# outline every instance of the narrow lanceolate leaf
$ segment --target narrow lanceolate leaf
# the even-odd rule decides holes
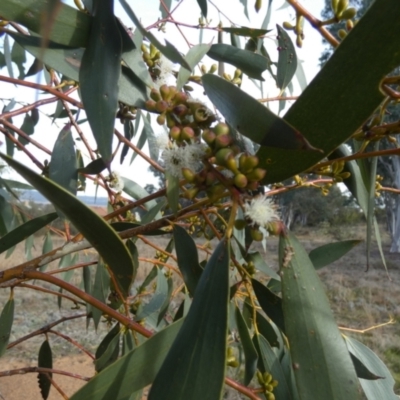
[[[52,351],[48,340],[45,340],[42,344],[39,350],[38,359],[38,367],[42,368],[46,368],[53,369],[52,356]],[[38,382],[42,397],[45,400],[48,398],[51,387],[50,379],[52,378],[52,373],[38,373]]]
[[[358,381],[353,364],[345,344],[333,316],[321,282],[305,250],[291,233],[281,234],[279,250],[280,272],[282,280],[282,297],[285,326],[294,369],[297,386],[300,398],[309,400],[332,399],[360,399],[361,395]]]
[[[376,380],[360,379],[361,385],[368,400],[384,399],[391,400],[399,399],[394,392],[394,388],[395,382],[390,372],[384,363],[380,360],[378,356],[362,343],[350,337],[346,337],[345,339],[349,351],[353,355],[369,370],[375,374],[384,378]]]
[[[309,254],[310,259],[313,264],[315,269],[319,269],[332,263],[339,259],[356,246],[362,242],[361,240],[348,240],[344,241],[331,243],[321,246],[312,250]]]
[[[93,15],[88,44],[83,56],[79,74],[80,86],[83,104],[100,153],[107,166],[111,162],[112,142],[115,117],[118,104],[118,82],[121,70],[121,60],[122,46],[120,34],[116,23],[113,11],[114,1],[110,0],[103,1],[93,0]]]
[[[187,83],[191,73],[195,67],[209,50],[211,45],[205,44],[199,44],[192,47],[188,52],[185,57],[185,59],[190,66],[191,70],[186,69],[188,68],[181,67],[179,71],[176,85],[178,90],[181,90],[183,86]]]
[[[86,14],[75,9],[63,3],[54,16],[55,19],[48,37],[51,40],[61,44],[67,45],[73,48],[85,47],[87,42],[90,23],[90,17]],[[48,3],[46,0],[4,0],[0,2],[0,15],[6,20],[17,22],[30,29],[38,34],[42,32],[43,28],[43,15],[46,14]]]
[[[191,296],[193,296],[200,278],[203,271],[199,263],[197,247],[193,239],[186,230],[178,225],[174,225],[173,233],[174,235],[175,246],[177,257],[178,266],[182,274],[185,284],[188,289]]]
[[[332,56],[298,99],[285,114],[284,119],[302,133],[313,146],[322,149],[324,153],[298,152],[294,154],[285,150],[262,147],[257,154],[260,160],[259,167],[267,168],[268,172],[263,180],[264,184],[282,181],[309,168],[336,148],[358,130],[384,99],[384,93],[379,89],[382,79],[400,64],[400,55],[397,38],[400,37],[400,9],[398,0],[376,0],[336,50]],[[345,64],[346,73],[342,72]]]
[[[102,303],[106,303],[107,296],[109,292],[110,288],[110,277],[106,268],[106,267],[102,261],[103,260],[99,260],[96,270],[94,284],[92,293],[93,297],[102,302]],[[97,329],[103,312],[95,307],[92,307],[92,317],[94,321],[95,329]]]
[[[26,50],[39,59],[45,64],[73,80],[79,81],[79,70],[84,51],[82,48],[76,49],[70,49],[60,48],[60,46],[53,42],[48,43],[48,48],[43,52],[42,43],[41,37],[24,35],[14,32],[10,35],[23,46]],[[122,65],[122,73],[119,78],[118,84],[119,90],[118,97],[120,101],[128,105],[139,107],[143,107],[147,97],[140,88],[138,80],[132,70]]]
[[[31,235],[50,223],[58,217],[57,213],[51,213],[32,219],[16,228],[0,239],[0,253],[4,252],[13,246],[21,242]]]
[[[178,50],[170,43],[166,40],[166,45],[162,45],[158,40],[152,33],[147,31],[142,25],[136,15],[131,8],[126,0],[119,0],[126,13],[136,26],[144,37],[145,37],[166,57],[174,63],[178,63],[189,70],[191,69],[190,67]]]
[[[156,334],[140,346],[136,348],[122,357],[111,366],[98,374],[72,396],[69,400],[86,400],[90,398],[92,400],[109,400],[112,392],[112,400],[119,400],[128,399],[131,394],[152,383],[164,360],[184,320],[181,319]]]
[[[282,299],[271,291],[265,286],[258,281],[252,278],[252,285],[258,301],[260,305],[263,310],[272,321],[285,333],[285,323],[283,315],[282,306]]]
[[[248,27],[243,26],[241,27],[225,27],[221,28],[223,32],[228,32],[235,35],[248,37],[257,38],[261,36],[263,36],[271,30],[263,29],[256,29]]]
[[[207,54],[211,58],[217,61],[229,63],[239,69],[245,74],[252,78],[264,81],[262,74],[268,67],[268,60],[264,57],[251,51],[239,49],[239,48],[226,44],[213,44]]]
[[[49,178],[59,185],[73,194],[76,195],[77,189],[77,163],[74,142],[72,136],[70,123],[66,125],[61,131],[58,136],[54,146],[49,167]]]
[[[251,339],[249,331],[245,321],[238,307],[235,307],[235,314],[237,326],[245,358],[245,369],[244,382],[243,382],[245,386],[249,385],[257,369],[257,365],[258,357],[257,352]]]
[[[189,399],[194,400],[213,399],[217,400],[221,398],[224,380],[226,357],[227,323],[228,313],[229,277],[229,243],[223,239],[219,244],[208,262],[197,287],[191,307],[185,321],[154,382],[149,394],[149,400],[183,400]]]
[[[106,166],[102,158],[98,158],[89,163],[86,167],[80,168],[78,170],[79,173],[88,174],[98,174],[102,172],[106,167]]]
[[[157,274],[156,289],[154,293],[149,302],[139,307],[139,308],[136,314],[136,320],[140,321],[141,320],[147,317],[161,308],[165,301],[167,297],[168,293],[168,283],[166,278],[163,272],[157,267]]]
[[[206,19],[207,17],[207,0],[197,0],[198,3],[201,10],[202,14]]]
[[[12,326],[14,318],[14,300],[12,296],[7,302],[4,307],[1,313],[0,318],[0,357],[5,353],[9,340]]]
[[[176,214],[178,210],[179,204],[179,178],[176,176],[166,171],[165,175],[166,179],[166,186],[168,203],[170,208],[174,214]]]
[[[260,145],[284,149],[299,150],[311,150],[313,148],[303,136],[294,128],[282,119],[277,116],[255,99],[231,83],[215,75],[207,74],[202,77],[204,88],[208,96],[213,103],[230,124],[241,133]]]
[[[133,274],[133,262],[130,253],[122,241],[113,229],[97,214],[69,192],[64,189],[50,180],[37,174],[20,163],[0,153],[0,157],[4,160],[59,209],[60,209],[101,255],[113,273],[118,283],[123,294],[128,296]]]
[[[277,28],[278,36],[277,34],[278,44],[278,56],[277,71],[276,80],[278,88],[280,88],[282,93],[289,83],[290,83],[296,72],[297,66],[297,58],[294,46],[291,39],[286,30],[281,27],[277,24]]]
[[[119,345],[120,337],[121,333],[119,323],[117,323],[107,334],[102,341],[99,346],[95,354],[96,358],[94,363],[96,372],[99,372],[117,360],[119,352]]]

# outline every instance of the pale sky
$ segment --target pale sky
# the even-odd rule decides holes
[[[308,84],[319,70],[318,60],[323,49],[321,37],[306,21],[304,27],[305,38],[302,49],[296,49],[298,59],[301,60]],[[251,25],[244,14],[243,7],[239,0],[225,1],[214,0],[224,14],[236,24],[244,26],[261,27],[267,10],[268,1],[264,0],[262,8],[257,15],[254,9],[254,0],[248,0],[248,6]],[[51,150],[59,132],[68,119],[56,120],[55,126],[51,126],[51,119],[45,116],[54,113],[56,103],[39,108],[41,112],[39,123],[36,127],[33,138],[41,143]],[[154,178],[151,173],[147,173],[147,164],[138,155],[131,166],[129,164],[132,153],[131,150],[126,157],[123,165],[119,165],[119,154],[113,164],[113,169],[144,187],[148,183],[154,182]],[[273,60],[277,58],[276,44],[273,39],[276,34],[275,24],[281,25],[285,21],[294,22],[295,12],[289,7],[283,7],[286,3],[282,0],[272,2],[272,16],[269,27],[271,38],[264,41],[270,55]],[[38,93],[31,89],[27,89],[0,82],[0,108],[12,99],[26,103],[38,100]],[[148,0],[144,2],[140,0],[127,0],[145,27],[152,24],[161,16],[159,9],[159,0]],[[190,24],[196,24],[201,14],[196,0],[185,0],[174,14],[175,20]],[[155,30],[151,31],[160,38],[166,38],[171,42],[183,53],[188,52],[188,46],[177,29],[173,24],[168,24],[166,28],[166,34],[160,34]],[[324,0],[304,0],[300,2],[314,15],[319,18],[324,5]],[[266,80],[264,84],[264,97],[275,97],[279,92],[267,71],[262,75]],[[221,20],[225,26],[230,26],[229,21],[216,11],[209,1],[208,6],[208,17],[211,21],[210,25],[214,26]],[[199,30],[184,28],[185,35],[191,43],[196,44],[199,40]],[[248,79],[243,82],[242,89],[247,91],[256,98],[260,97],[260,93]],[[116,0],[115,12],[126,26],[133,27],[133,23],[125,17],[118,0]],[[203,30],[203,43],[216,43],[217,39],[215,31]],[[15,158],[31,167],[35,168],[28,158],[21,151],[15,151]],[[29,144],[28,149],[43,162],[48,156]],[[88,124],[83,124],[82,128],[93,145],[94,143]],[[96,188],[87,181],[86,195],[93,195]],[[294,95],[299,95],[302,91],[294,78]],[[215,62],[205,56],[204,63],[208,67]],[[163,128],[155,124],[154,129],[156,133],[163,133]],[[13,122],[19,127],[22,123],[22,118],[15,118]],[[33,58],[29,57],[26,68],[30,66]],[[225,35],[225,43],[230,43],[228,34]],[[117,122],[116,127],[122,132],[122,126]],[[141,126],[134,141],[138,139],[141,131]],[[11,178],[22,180],[12,173]],[[0,74],[8,74],[4,67]],[[99,189],[98,196],[106,194]],[[5,152],[5,145],[2,145],[0,151]],[[82,145],[77,141],[78,148],[83,149]],[[91,159],[85,158],[85,164],[89,163]],[[172,1],[172,8],[179,3]],[[32,80],[38,82],[37,74]],[[19,75],[14,65],[15,76]],[[179,66],[174,66],[174,70],[178,70]],[[81,112],[80,119],[85,115]],[[73,1],[66,2],[73,5]],[[295,40],[294,34],[290,36]],[[174,83],[172,78],[169,83]]]

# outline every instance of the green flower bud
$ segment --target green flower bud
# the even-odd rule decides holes
[[[218,151],[215,156],[216,158],[216,163],[220,165],[225,165],[227,160],[234,157],[232,150],[228,148],[223,148],[219,150]]]
[[[229,134],[229,127],[227,124],[223,123],[219,123],[212,129],[218,137],[220,135],[225,135]]]
[[[212,64],[212,65],[209,70],[209,73],[212,74],[216,72],[218,68],[217,64]]]
[[[350,20],[354,18],[357,12],[358,11],[354,8],[352,7],[347,9],[342,13],[340,18],[343,20]]]
[[[178,141],[180,140],[181,130],[178,126],[175,126],[170,129],[170,136],[173,140]]]
[[[234,225],[237,230],[242,230],[247,226],[247,222],[245,220],[241,219],[237,219],[237,221],[236,219]]]
[[[286,21],[284,22],[283,23],[283,27],[287,30],[294,30],[295,27],[290,23]]]
[[[337,18],[341,18],[343,12],[347,9],[349,4],[349,0],[338,0],[338,4],[337,5],[335,14]]]
[[[262,232],[258,230],[254,229],[251,229],[251,236],[254,241],[262,241],[264,236]]]
[[[170,99],[171,91],[170,92],[170,87],[165,84],[163,84],[160,88],[160,93],[163,99],[167,101]]]
[[[169,106],[167,102],[163,100],[158,100],[156,104],[156,110],[161,113],[165,112],[168,108],[168,106]]]
[[[175,104],[185,104],[187,101],[188,97],[186,93],[182,92],[177,92],[174,97],[173,100]]]
[[[347,32],[343,29],[340,29],[338,32],[338,36],[342,39],[343,39],[347,36]]]
[[[148,100],[145,102],[145,106],[146,110],[151,111],[155,111],[156,109],[156,102],[153,100]]]
[[[187,126],[183,128],[181,132],[181,140],[185,140],[188,141],[192,140],[195,136],[194,130],[190,127]]]
[[[254,181],[261,181],[265,176],[267,171],[264,169],[260,168],[256,168],[246,175],[249,181],[253,182]]]
[[[151,99],[155,100],[153,101],[157,101],[161,100],[161,96],[158,90],[154,88],[152,88],[150,94]]]
[[[236,187],[240,188],[244,188],[246,187],[248,183],[248,179],[247,178],[244,174],[239,174],[241,173],[234,175],[234,183]]]
[[[193,187],[184,192],[184,197],[190,200],[194,199],[198,193],[199,192],[199,188],[195,187]]]
[[[183,104],[180,104],[176,106],[172,109],[173,113],[179,117],[185,117],[188,113],[189,110],[188,110],[187,106]]]
[[[166,115],[167,114],[163,113],[159,115],[156,120],[159,125],[164,125],[166,120]]]
[[[208,129],[207,129],[203,131],[202,137],[205,142],[209,145],[211,145],[214,143],[216,136],[216,134],[212,131]]]
[[[231,136],[227,134],[222,134],[224,135],[217,135],[217,136],[214,143],[216,148],[225,148],[229,146],[232,142],[232,138]]]

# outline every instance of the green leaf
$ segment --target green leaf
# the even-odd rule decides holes
[[[165,208],[167,204],[167,200],[165,198],[161,200],[154,207],[149,210],[143,215],[142,214],[141,221],[142,225],[149,223],[155,219],[161,217],[160,211],[164,208]]]
[[[128,250],[122,241],[113,229],[98,215],[74,196],[64,189],[53,182],[37,174],[20,163],[0,153],[0,157],[4,160],[50,201],[63,212],[83,235],[93,246],[103,258],[113,272],[123,294],[127,297],[132,280],[133,268],[133,262]]]
[[[250,261],[254,263],[254,267],[268,276],[277,280],[281,280],[279,276],[272,268],[268,266],[264,260],[259,252],[255,252],[249,253],[247,258],[245,259],[249,262]]]
[[[31,235],[50,223],[58,217],[57,213],[51,213],[33,219],[21,225],[10,232],[6,235],[0,238],[0,253],[4,252],[16,244],[21,242]]]
[[[24,79],[25,75],[24,64],[26,61],[25,51],[22,46],[21,46],[16,42],[14,42],[11,53],[12,60],[17,66],[19,71],[19,75],[18,79]]]
[[[166,180],[166,184],[167,196],[169,206],[174,214],[178,213],[179,199],[179,177],[173,175],[167,171],[165,173]]]
[[[136,347],[135,342],[133,335],[133,332],[129,330],[125,330],[124,334],[123,335],[122,352],[122,356],[123,356],[130,352]]]
[[[174,240],[178,266],[182,274],[183,279],[190,294],[193,297],[198,283],[203,272],[203,271],[199,263],[197,247],[193,239],[185,229],[175,224],[173,230]]]
[[[96,358],[94,362],[96,372],[100,372],[108,366],[117,360],[119,353],[119,345],[121,332],[119,323],[117,323],[107,334],[102,341],[98,347],[95,356]]]
[[[260,36],[264,36],[266,33],[270,32],[270,30],[264,29],[257,29],[249,27],[241,26],[243,27],[221,27],[222,31],[241,36],[256,38]]]
[[[102,172],[106,167],[106,165],[102,158],[99,158],[92,161],[83,168],[78,168],[78,172],[85,174],[98,174]]]
[[[280,182],[308,169],[336,148],[358,130],[384,99],[384,95],[379,88],[383,77],[400,65],[400,55],[396,38],[400,36],[400,26],[397,22],[400,17],[400,11],[397,0],[376,0],[335,51],[332,56],[298,99],[285,114],[284,119],[306,137],[312,145],[323,150],[323,153],[295,152],[273,148],[261,148],[257,154],[260,160],[259,168],[267,168],[267,173],[263,181],[264,184]],[[343,72],[343,65],[346,65],[346,73]],[[387,30],[388,25],[393,29]]]
[[[6,351],[10,336],[13,322],[14,318],[14,300],[11,293],[11,298],[8,300],[3,309],[0,316],[0,358]]]
[[[43,368],[53,369],[52,351],[48,340],[45,340],[42,344],[39,350],[38,359],[38,367]],[[38,373],[38,382],[42,397],[45,400],[48,398],[51,387],[50,379],[52,378],[52,373]]]
[[[148,397],[149,400],[178,400],[189,399],[193,400],[214,399],[221,399],[224,381],[226,354],[229,285],[229,244],[227,240],[222,240],[217,246],[204,271],[197,287],[191,307],[182,327],[154,381]]]
[[[139,200],[145,197],[149,196],[149,193],[143,188],[135,182],[134,182],[127,178],[123,177],[121,177],[122,180],[124,185],[123,190],[125,193],[137,200]],[[150,200],[144,204],[144,205],[148,211],[149,210],[154,207],[157,206],[157,202],[154,200]]]
[[[238,307],[235,307],[235,314],[237,326],[243,350],[245,357],[245,368],[244,385],[248,386],[255,374],[257,367],[258,355],[253,343],[248,329],[245,321]]]
[[[14,32],[9,34],[28,51],[34,56],[41,60],[43,63],[69,78],[79,82],[79,70],[84,50],[83,48],[75,49],[66,49],[58,47],[54,42],[48,43],[48,47],[45,52],[41,46],[42,42],[40,37],[23,35]],[[125,104],[136,107],[143,107],[147,97],[140,88],[140,82],[132,70],[126,67],[122,66],[122,72],[119,77],[118,85],[119,89],[118,95],[118,99]]]
[[[180,329],[184,320],[181,319],[154,335],[140,346],[136,348],[122,357],[111,366],[98,374],[72,396],[70,400],[108,400],[111,398],[114,400],[121,400],[126,398],[136,391],[152,383],[153,380],[161,366],[171,345]]]
[[[53,150],[49,167],[49,178],[59,185],[73,194],[76,195],[77,189],[77,164],[75,148],[71,130],[71,124],[66,124],[64,128],[60,132],[56,140]]]
[[[161,305],[157,320],[157,324],[158,326],[166,314],[170,305],[173,288],[174,285],[173,280],[171,276],[170,275],[167,279],[167,293],[163,304]]]
[[[197,0],[198,3],[201,10],[202,14],[206,19],[207,17],[207,0]]]
[[[260,305],[263,310],[272,321],[285,333],[285,324],[282,307],[282,299],[276,295],[265,286],[258,281],[252,278],[252,285],[258,301]]]
[[[269,372],[273,377],[273,379],[278,381],[278,386],[274,388],[273,392],[277,400],[289,400],[293,399],[292,389],[286,380],[286,378],[279,360],[270,345],[268,341],[261,335],[255,334],[253,338],[253,342],[256,349],[259,355],[258,362],[258,367],[262,373]]]
[[[282,93],[289,83],[290,83],[296,72],[297,66],[297,57],[295,49],[291,39],[286,30],[276,24],[277,29],[278,49],[278,56],[277,71],[276,80],[278,88],[280,88]]]
[[[196,65],[201,61],[204,56],[210,49],[210,45],[206,44],[199,44],[190,48],[188,52],[185,57],[186,61],[191,68],[189,71],[187,68],[181,67],[178,74],[176,85],[178,91],[180,91],[187,82],[191,74]]]
[[[135,133],[134,128],[132,121],[128,119],[124,121],[124,136],[127,140],[131,141],[131,140],[134,136]],[[120,164],[122,164],[130,148],[125,142],[121,151],[120,160]]]
[[[350,352],[352,354],[360,360],[366,368],[383,377],[385,379],[373,380],[360,379],[361,385],[368,400],[384,399],[391,400],[398,399],[393,390],[395,382],[390,372],[384,363],[380,360],[378,356],[367,347],[365,345],[354,339],[349,337],[345,337],[345,341]]]
[[[361,240],[347,240],[345,241],[330,243],[326,244],[314,249],[309,253],[309,257],[314,266],[315,269],[319,269],[334,262],[339,259],[343,256],[353,248],[362,242]]]
[[[140,306],[136,314],[136,320],[138,321],[142,320],[160,309],[164,303],[167,297],[168,293],[168,283],[163,271],[159,268],[157,268],[157,278],[156,289],[153,295],[148,303]]]
[[[289,343],[299,396],[307,400],[334,399],[361,399],[358,382],[354,367],[345,344],[332,314],[328,300],[318,276],[305,250],[290,232],[280,236],[279,254],[280,270],[282,285],[282,299],[286,333]]]
[[[53,250],[53,245],[51,232],[49,231],[45,234],[42,250],[42,254],[45,254]],[[40,271],[42,272],[46,270],[48,263],[42,263],[40,267]]]
[[[107,166],[111,162],[112,150],[112,143],[116,111],[118,106],[118,82],[121,71],[121,62],[122,46],[121,37],[113,14],[114,0],[103,1],[93,0],[93,18],[87,47],[83,55],[79,75],[81,94],[88,120],[96,141],[98,150]]]
[[[11,51],[9,39],[9,35],[5,35],[4,42],[4,55],[8,73],[11,78],[14,78],[12,62],[11,55]]]
[[[264,81],[262,74],[268,67],[268,60],[264,57],[251,51],[239,49],[239,48],[226,44],[213,44],[207,54],[211,58],[219,62],[225,62],[234,66],[250,77],[259,80]]]
[[[103,260],[99,260],[96,270],[94,283],[93,290],[93,294],[92,292],[93,297],[105,304],[110,287],[110,277],[106,268],[106,267],[102,261]],[[92,315],[94,322],[96,331],[102,315],[102,311],[93,306],[92,309]]]
[[[371,380],[384,379],[384,377],[379,376],[371,372],[360,360],[360,359],[350,352],[350,354],[354,367],[356,371],[357,377],[362,379]],[[349,349],[349,344],[348,347]]]
[[[313,149],[304,137],[290,125],[282,119],[277,116],[255,99],[231,83],[219,77],[209,74],[205,74],[202,78],[205,91],[212,102],[218,109],[230,124],[241,133],[260,145],[288,149],[309,150]]]
[[[119,0],[123,8],[128,16],[136,26],[143,36],[147,38],[162,54],[174,63],[178,63],[189,70],[191,69],[190,67],[178,50],[170,43],[166,41],[166,45],[162,45],[154,35],[150,32],[146,31],[146,29],[141,25],[140,21],[135,14],[129,5],[125,0]]]
[[[49,40],[75,48],[81,47],[85,47],[88,39],[91,18],[86,14],[79,11],[63,3],[59,3],[57,13],[53,14],[54,19],[51,30],[49,33]],[[43,29],[43,16],[47,14],[48,1],[42,0],[2,0],[0,4],[0,14],[4,19],[17,22],[35,32],[39,34]]]

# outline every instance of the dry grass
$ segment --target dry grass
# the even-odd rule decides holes
[[[381,324],[394,317],[395,323],[371,330],[363,334],[345,331],[344,333],[355,337],[373,349],[389,367],[396,380],[396,389],[400,390],[400,327],[399,323],[400,303],[400,280],[399,255],[388,254],[388,237],[383,235],[390,279],[382,265],[378,251],[373,247],[370,270],[366,272],[365,246],[361,245],[357,247],[340,260],[318,272],[325,286],[338,324],[342,327],[360,330]],[[63,299],[62,309],[58,308],[57,301],[54,297],[34,290],[15,288],[16,312],[11,341],[45,325],[63,316],[81,312],[85,309],[71,310],[72,303]],[[97,335],[91,324],[87,331],[85,319],[63,323],[57,329],[77,340],[93,353],[107,329],[106,324],[101,324]],[[28,364],[36,362],[38,349],[44,337],[37,337],[27,341],[8,352],[2,360],[0,369],[4,370],[7,363],[21,358]],[[299,238],[308,250],[332,241],[332,234],[337,237],[337,233],[324,230],[319,232],[302,231],[298,232]],[[60,338],[51,336],[52,349],[56,358],[76,354],[80,351]],[[0,271],[26,261],[24,246],[20,244],[9,259],[0,254]],[[277,239],[270,238],[265,256],[270,266],[277,269]],[[137,241],[140,257],[152,259],[155,255],[156,250]],[[141,262],[136,286],[143,280],[152,267],[151,263]],[[353,227],[347,234],[352,238],[362,239],[364,235],[363,228]],[[42,238],[35,238],[35,248],[32,252],[34,256],[41,254]],[[165,248],[170,238],[164,237],[153,240],[159,248]],[[0,309],[7,299],[9,291],[2,289],[0,293]],[[81,280],[81,271],[76,271],[71,279],[78,285]],[[200,259],[207,258],[207,251],[200,250]],[[58,269],[58,262],[50,264],[48,269]],[[92,250],[86,254],[88,258],[96,256]],[[55,245],[61,245],[61,241],[57,240]],[[203,245],[204,241],[197,244]]]

